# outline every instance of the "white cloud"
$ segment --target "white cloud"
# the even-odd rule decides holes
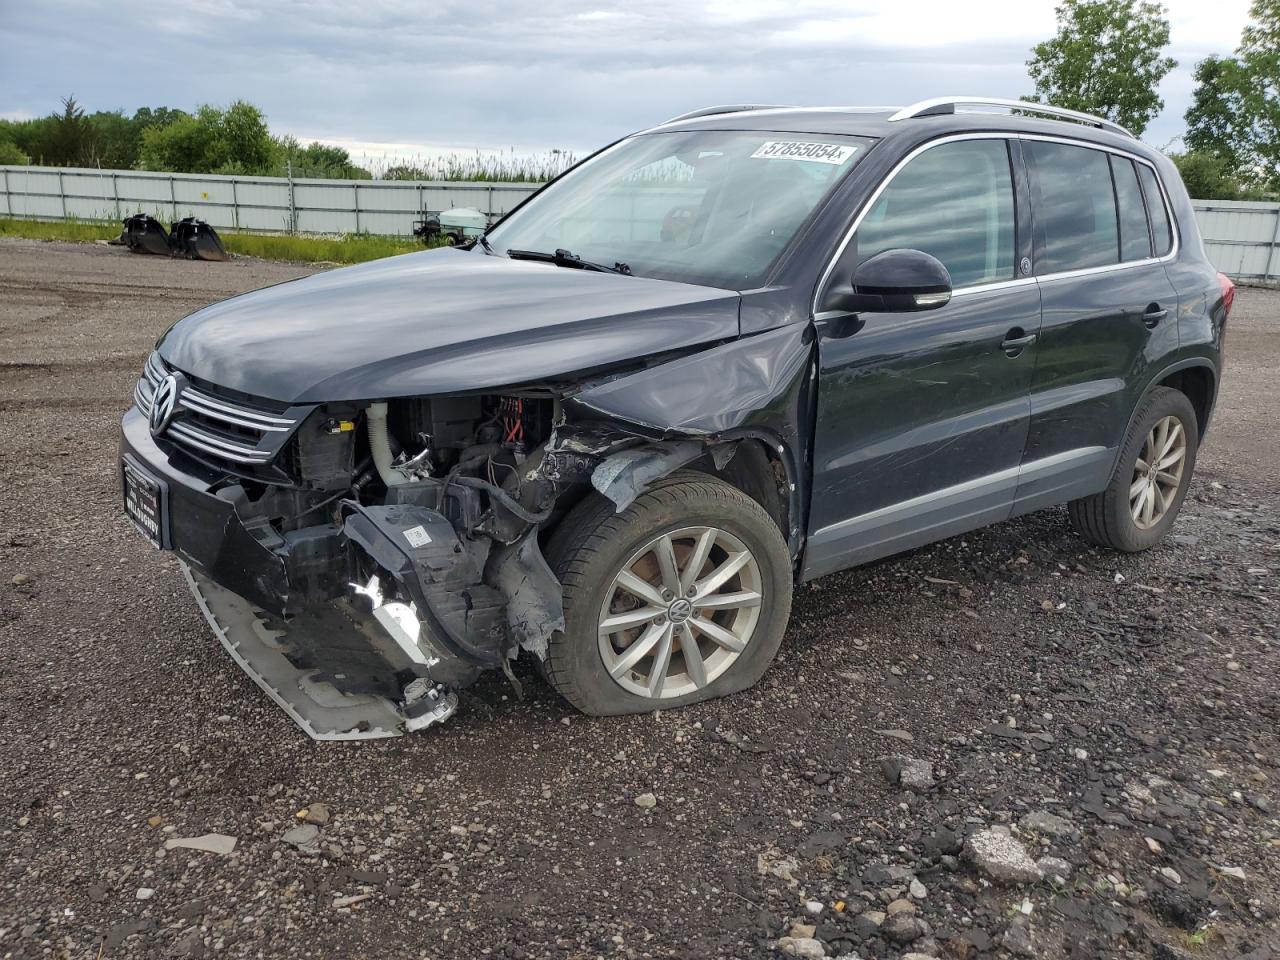
[[[652,0],[644,5],[594,6],[578,0],[432,0],[275,0],[144,0],[106,5],[74,0],[45,0],[38,4],[6,4],[0,23],[0,48],[6,51],[0,111],[40,114],[56,108],[59,97],[73,92],[90,109],[165,105],[185,107],[245,98],[262,106],[276,129],[349,144],[368,155],[480,147],[569,148],[579,152],[688,109],[716,102],[835,104],[903,103],[947,93],[1015,97],[1030,91],[1024,64],[1032,45],[1054,32],[1053,0],[986,0],[978,5],[938,0],[891,4],[876,0]],[[1193,63],[1211,52],[1230,53],[1247,18],[1247,0],[1172,0],[1172,54],[1181,62],[1161,88],[1168,107],[1147,132],[1159,144],[1177,135],[1190,97]]]

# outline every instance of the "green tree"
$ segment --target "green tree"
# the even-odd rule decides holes
[[[1169,42],[1170,30],[1164,7],[1148,0],[1066,0],[1055,9],[1059,27],[1055,37],[1035,46],[1026,67],[1035,85],[1035,94],[1025,99],[1102,115],[1140,134],[1165,105],[1156,88],[1177,62],[1163,53]]]
[[[338,179],[371,179],[371,172],[352,163],[349,152],[340,147],[313,142],[303,147],[293,135],[284,135],[277,140],[278,168],[275,174],[282,175],[290,168],[294,177],[302,177]]]
[[[0,139],[0,165],[25,165],[30,162],[30,158],[9,139]]]
[[[50,115],[43,124],[39,124],[33,131],[34,135],[24,150],[44,164],[57,166],[92,165],[97,155],[97,141],[96,134],[83,109],[71,95],[62,100],[63,112]]]
[[[200,106],[194,115],[180,114],[169,123],[154,123],[142,130],[138,161],[144,169],[173,171],[177,172],[265,174],[272,171],[279,153],[260,110],[244,101],[237,101],[224,110],[208,105]]]
[[[1250,22],[1245,28],[1234,57],[1226,58],[1210,57],[1198,64],[1195,73],[1198,86],[1185,118],[1187,123],[1186,143],[1191,150],[1211,153],[1224,159],[1244,181],[1277,189],[1280,185],[1280,0],[1254,0],[1250,10]]]
[[[216,122],[216,171],[231,173],[263,173],[271,167],[276,154],[276,144],[271,136],[264,116],[260,109],[242,100],[234,102],[224,111]]]
[[[1179,154],[1170,154],[1170,158],[1176,166],[1189,195],[1195,199],[1208,200],[1227,200],[1260,199],[1260,191],[1243,184],[1231,162],[1215,152],[1193,150]]]
[[[148,107],[142,107],[137,110],[133,116],[132,121],[139,133],[152,126],[166,126],[180,119],[188,117],[189,114],[182,110],[165,107],[152,108]]]
[[[143,131],[138,163],[142,169],[180,172],[207,173],[214,171],[211,159],[215,157],[217,133],[216,124],[217,111],[210,107],[201,107],[194,116],[186,115],[168,124],[151,126]]]
[[[94,135],[94,153],[89,164],[114,169],[131,169],[136,163],[140,141],[139,132],[134,122],[121,111],[97,111],[87,118]]]

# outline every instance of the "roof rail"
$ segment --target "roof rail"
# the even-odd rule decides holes
[[[1020,100],[980,97],[941,97],[922,101],[900,109],[887,119],[891,122],[913,118],[958,113],[957,107],[961,105],[1004,107],[1010,109],[1078,122],[1136,139],[1132,133],[1124,127],[1105,118],[1073,110]]]
[[[737,105],[722,105],[706,107],[680,115],[665,121],[663,125],[708,116],[766,109],[774,109],[779,106],[775,104],[739,104]]]

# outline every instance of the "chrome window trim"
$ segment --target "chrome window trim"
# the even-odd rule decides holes
[[[848,311],[819,311],[819,305],[836,266],[868,212],[886,188],[907,164],[926,151],[948,143],[970,140],[1036,140],[1062,143],[1116,154],[1146,165],[1154,173],[1173,233],[1173,241],[1170,251],[1162,256],[1047,274],[1038,274],[960,288],[953,292],[953,298],[994,289],[1065,279],[1168,262],[1176,258],[1181,248],[1180,230],[1160,172],[1151,161],[1123,148],[1065,136],[1020,133],[1015,131],[986,131],[943,136],[917,146],[898,162],[881,181],[863,203],[824,269],[816,287],[811,307],[811,315],[815,321],[848,315]]]
[[[1110,270],[1114,267],[1128,267],[1170,261],[1176,257],[1181,247],[1180,230],[1164,183],[1159,171],[1151,161],[1123,148],[1102,144],[1097,144],[1072,138],[1039,134],[1018,134],[1017,139],[1065,143],[1071,146],[1078,146],[1118,155],[1145,165],[1152,171],[1161,192],[1161,197],[1171,228],[1173,239],[1169,252],[1159,257],[1152,257],[1073,271],[1063,271],[1043,276],[1038,279],[1053,279],[1085,274],[1090,272]]]

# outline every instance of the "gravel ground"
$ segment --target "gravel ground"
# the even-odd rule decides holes
[[[451,722],[417,737],[352,745],[312,743],[232,664],[200,620],[172,558],[152,552],[122,517],[116,500],[115,426],[154,337],[181,314],[226,295],[309,272],[307,267],[240,260],[223,264],[140,258],[109,247],[0,241],[0,443],[4,449],[0,523],[0,768],[11,783],[0,799],[0,957],[701,957],[813,956],[1268,957],[1280,954],[1280,628],[1279,391],[1280,293],[1243,288],[1230,324],[1230,363],[1216,421],[1174,538],[1141,557],[1095,551],[1070,533],[1062,510],[1044,512],[802,588],[781,657],[760,688],[711,705],[640,717],[598,720],[575,714],[525,668],[526,701],[516,702],[500,678],[474,687]],[[230,854],[166,847],[167,841],[213,833],[236,838]]]

